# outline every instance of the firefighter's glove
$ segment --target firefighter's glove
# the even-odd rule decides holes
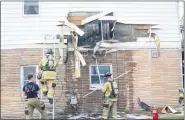
[[[183,99],[182,97],[179,97],[179,104],[181,104]]]
[[[40,104],[42,110],[46,109],[45,108],[45,105],[43,101],[41,101]]]
[[[49,91],[43,91],[43,95],[46,96],[48,92]]]
[[[56,83],[52,83],[52,87],[56,87]]]
[[[38,73],[37,78],[39,80],[43,79],[42,78],[42,74],[40,73]]]
[[[24,111],[27,116],[29,113],[28,108],[27,110],[26,106]]]
[[[24,111],[27,116],[29,114],[28,110],[26,110]]]
[[[43,85],[44,85],[44,82],[42,81],[39,82]]]
[[[109,106],[109,104],[104,102],[103,105],[103,107],[108,108]]]

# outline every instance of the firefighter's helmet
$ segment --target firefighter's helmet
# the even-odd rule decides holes
[[[113,73],[107,72],[104,74],[104,77],[110,77],[112,74]]]
[[[46,52],[46,54],[53,54],[53,53],[52,49],[48,49]]]

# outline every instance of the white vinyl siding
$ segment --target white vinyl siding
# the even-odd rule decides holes
[[[24,2],[2,2],[1,7],[1,24],[2,32],[1,30],[2,37],[1,41],[2,49],[10,48],[13,44],[20,45],[28,44],[41,43],[44,39],[45,35],[50,34],[56,35],[60,33],[60,27],[56,26],[59,22],[57,21],[62,21],[67,16],[68,12],[77,11],[110,11],[114,12],[114,15],[117,20],[128,23],[146,23],[144,24],[154,23],[158,24],[161,28],[160,30],[154,30],[158,35],[160,39],[161,43],[161,48],[176,49],[180,49],[181,40],[180,39],[179,20],[179,14],[177,2],[115,2],[109,3],[103,2],[105,3],[97,2],[39,2],[39,16],[25,16],[22,14],[24,9]],[[64,34],[69,34],[68,28],[64,28]],[[131,48],[136,49],[139,43],[135,43]],[[152,45],[154,49],[155,44]]]

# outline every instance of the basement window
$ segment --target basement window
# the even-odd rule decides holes
[[[22,92],[23,86],[27,84],[28,82],[28,74],[34,74],[35,83],[39,84],[39,80],[38,82],[36,75],[38,71],[38,65],[28,65],[24,66],[20,66],[20,83],[21,87],[20,85],[21,89],[20,87],[21,93],[22,96]]]
[[[35,15],[39,14],[39,5],[38,0],[24,0],[24,15]]]
[[[112,74],[112,65],[110,64],[99,64],[101,65],[96,66],[98,65],[90,65],[89,68],[89,73],[90,77],[89,75],[90,79],[89,77],[90,81],[90,90],[100,89],[103,85],[105,82],[104,74],[107,72],[111,72]],[[98,76],[98,70],[99,68],[99,75]],[[100,78],[99,80],[99,76],[100,75]]]

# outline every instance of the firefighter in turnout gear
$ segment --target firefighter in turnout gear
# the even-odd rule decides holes
[[[42,73],[41,77],[39,76],[40,77],[40,81],[42,85],[42,89],[43,93],[46,97],[47,94],[49,102],[51,104],[53,104],[54,90],[54,89],[56,86],[56,79],[57,75],[56,71],[57,63],[56,59],[54,58],[52,49],[48,49],[44,58],[40,61],[39,66],[39,67],[42,71]]]
[[[40,101],[40,97],[39,99],[38,97],[40,90],[39,86],[35,83],[34,82],[33,78],[33,74],[29,74],[28,77],[28,82],[23,88],[23,96],[21,97],[25,98],[26,103],[25,106],[25,111],[24,111],[26,115],[26,119],[33,119],[33,112],[35,108],[40,112],[42,119],[49,119],[46,117],[48,117],[45,111],[45,106],[44,102]]]
[[[181,104],[183,102],[184,98],[184,94],[183,89],[179,89],[179,104]]]
[[[108,72],[107,72],[104,77],[106,78],[106,83],[103,85],[102,90],[103,94],[104,92],[103,103],[103,108],[102,119],[108,119],[109,117],[113,119],[116,119],[117,117],[117,103],[118,89],[117,84],[111,77],[112,74]]]

